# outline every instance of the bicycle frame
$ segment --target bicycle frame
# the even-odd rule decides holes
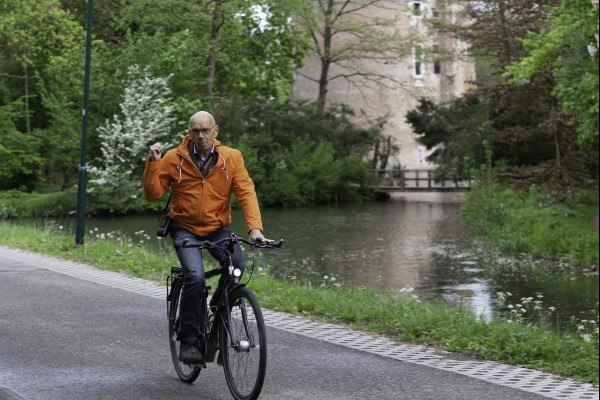
[[[222,322],[225,330],[230,338],[231,346],[235,348],[237,340],[234,333],[230,328],[230,315],[231,309],[229,299],[229,294],[237,288],[246,285],[240,282],[241,270],[239,275],[236,275],[236,269],[232,261],[233,246],[239,239],[234,235],[227,239],[228,243],[225,249],[227,253],[227,266],[222,266],[206,272],[205,275],[205,282],[209,279],[213,277],[225,274],[226,278],[222,290],[221,297],[218,301],[218,309],[215,313],[213,322],[209,327],[209,333],[207,339],[207,351],[204,358],[208,362],[212,362],[219,348],[219,331],[217,323]],[[250,337],[247,323],[245,310],[242,311],[244,327]],[[204,307],[205,318],[208,318],[208,308]],[[205,290],[208,287],[205,283]],[[254,343],[249,344],[253,347]]]

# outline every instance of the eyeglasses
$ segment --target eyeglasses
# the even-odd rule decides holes
[[[209,135],[215,127],[217,125],[215,125],[211,128],[191,128],[187,130],[192,134],[197,135],[201,133],[205,136]]]

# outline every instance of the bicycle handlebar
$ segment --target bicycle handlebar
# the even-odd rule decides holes
[[[225,243],[229,243],[242,242],[252,247],[259,248],[278,248],[282,247],[283,243],[283,239],[276,241],[271,242],[255,241],[255,242],[242,238],[238,237],[234,234],[232,234],[228,237],[214,242],[207,240],[194,242],[186,238],[182,243],[182,247],[187,248],[193,247],[202,249],[205,248],[213,248],[221,244]]]

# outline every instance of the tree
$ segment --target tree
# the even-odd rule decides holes
[[[13,120],[19,116],[18,108],[23,109],[21,102],[15,102],[10,104],[0,105],[0,157],[3,161],[0,165],[0,190],[12,189],[15,188],[31,190],[33,188],[27,186],[39,171],[42,160],[36,153],[37,141],[18,131]]]
[[[491,148],[491,138],[486,123],[488,119],[488,106],[477,96],[467,95],[447,105],[437,105],[427,99],[421,99],[417,108],[408,112],[406,116],[406,121],[411,124],[420,144],[424,145],[431,153],[427,160],[437,165],[442,175],[451,176],[470,177],[472,167],[486,163],[486,148]]]
[[[374,0],[355,2],[348,0],[341,1],[331,0],[319,0],[315,1],[307,1],[301,20],[304,27],[309,33],[312,40],[311,50],[319,59],[320,67],[319,76],[303,75],[308,79],[318,83],[318,96],[316,102],[317,111],[323,112],[326,104],[329,84],[335,80],[344,79],[357,88],[367,85],[381,85],[394,88],[402,87],[401,82],[370,69],[365,60],[378,63],[395,62],[411,51],[415,37],[408,35],[402,36],[395,28],[397,8],[387,8],[385,2]]]
[[[551,71],[554,85],[552,94],[557,98],[564,110],[578,126],[579,140],[593,143],[598,141],[599,75],[598,53],[590,43],[598,43],[598,2],[565,0],[558,6],[549,8],[548,25],[540,33],[530,33],[524,41],[527,54],[508,68],[507,76],[512,77],[515,84],[531,79],[533,75]]]
[[[44,115],[40,114],[39,97],[35,90],[37,81],[45,76],[44,68],[55,57],[60,57],[62,53],[76,46],[83,33],[81,28],[68,13],[61,9],[59,0],[20,0],[0,3],[0,54],[2,61],[0,65],[0,77],[7,80],[13,85],[22,85],[22,91],[13,91],[11,100],[4,100],[9,102],[15,99],[14,94],[19,93],[25,104],[24,121],[24,129],[28,134],[43,121]],[[32,118],[35,113],[39,114]]]
[[[292,17],[295,13],[296,3],[283,0],[263,0],[250,2],[242,0],[215,0],[210,2],[212,16],[210,25],[210,48],[206,63],[206,76],[204,88],[204,98],[241,96],[247,101],[285,101],[290,97],[294,79],[294,71],[301,65],[304,53],[304,35],[297,29]]]
[[[213,108],[232,97],[240,95],[249,100],[257,98],[284,100],[290,96],[294,71],[303,60],[303,36],[290,18],[297,13],[298,3],[287,0],[206,0],[200,1],[178,0],[106,0],[95,5],[95,32],[98,38],[117,48],[128,42],[136,42],[141,38],[161,37],[166,41],[175,36],[186,34],[186,58],[178,65],[181,70],[173,75],[173,91],[177,91],[177,81],[181,76],[186,78],[188,100],[201,100],[206,108]],[[76,15],[81,24],[85,24],[85,9],[78,0],[62,0],[63,4]]]
[[[505,68],[525,55],[526,51],[521,40],[530,32],[538,32],[543,26],[547,12],[546,6],[557,4],[558,0],[488,0],[484,2],[474,2],[466,0],[454,0],[462,3],[467,17],[472,23],[466,25],[454,24],[448,24],[444,26],[437,26],[441,31],[456,35],[470,45],[469,51],[475,55],[492,57],[494,61],[492,65],[497,73],[503,73]]]

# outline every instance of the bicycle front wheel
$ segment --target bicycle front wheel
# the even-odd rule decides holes
[[[249,400],[258,398],[263,386],[266,371],[267,359],[267,352],[266,331],[261,310],[254,294],[247,287],[239,287],[232,292],[229,297],[231,312],[228,330],[222,323],[220,332],[221,346],[220,350],[222,357],[225,376],[228,386],[235,399],[240,400]]]
[[[173,284],[168,306],[168,320],[169,340],[171,356],[176,372],[181,380],[187,383],[191,383],[195,381],[200,374],[201,368],[197,366],[193,366],[182,363],[179,359],[180,343],[177,339],[176,328],[179,315],[179,308],[182,285],[182,281],[180,280]]]

